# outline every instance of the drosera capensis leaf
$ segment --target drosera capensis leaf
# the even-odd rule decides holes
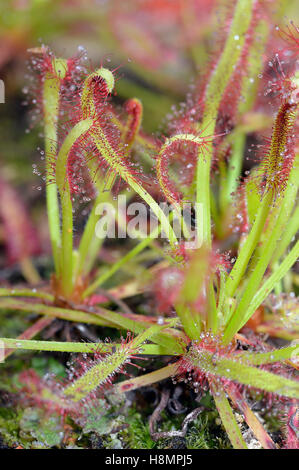
[[[181,202],[176,194],[170,190],[171,185],[169,180],[168,173],[167,169],[169,156],[171,152],[172,147],[176,144],[183,143],[187,143],[192,144],[199,148],[199,149],[204,148],[207,143],[213,140],[213,137],[206,136],[202,137],[198,135],[187,133],[182,134],[177,134],[171,137],[166,139],[160,150],[157,158],[156,169],[158,179],[160,187],[163,191],[165,196],[170,203],[176,207],[178,211]]]
[[[255,365],[255,366],[264,364],[268,364],[289,359],[295,355],[299,355],[299,350],[298,345],[292,345],[282,348],[267,352],[253,353],[245,352],[247,353],[240,353],[237,357],[242,361],[243,361],[249,365]]]
[[[151,208],[160,221],[166,234],[169,236],[169,240],[171,244],[177,242],[175,234],[166,216],[157,203],[139,182],[133,173],[132,169],[126,160],[125,155],[122,155],[121,149],[117,150],[111,144],[99,122],[90,130],[90,135],[99,151],[102,156],[113,172],[121,177]],[[98,77],[97,73],[101,73],[101,77],[107,84],[107,88],[110,94],[114,86],[114,78],[112,72],[106,69],[100,69],[86,78],[83,90],[83,95],[81,99],[81,104],[83,112],[83,116],[87,119],[90,115],[96,117],[96,107],[95,107],[93,90],[90,85],[94,79]],[[103,70],[106,73],[103,75]]]
[[[6,360],[20,345],[19,341],[26,341],[30,340],[37,335],[47,327],[53,322],[53,318],[49,317],[41,317],[36,321],[29,327],[20,335],[19,335],[17,339],[12,340],[11,345],[11,350],[9,347],[4,341],[0,342],[0,347],[5,346],[5,350],[3,359]]]
[[[101,352],[111,352],[113,348],[118,349],[121,345],[118,343],[106,343],[98,342],[100,343],[68,342],[47,341],[23,339],[20,337],[15,339],[7,338],[0,338],[0,345],[5,347],[6,352],[8,351],[10,355],[16,350],[48,351],[68,352],[77,353],[96,353],[100,346]],[[137,355],[170,355],[169,351],[158,345],[152,344],[145,344]],[[43,319],[46,327],[50,323],[48,319]]]
[[[189,369],[196,368],[209,376],[213,376],[226,379],[237,382],[244,385],[291,398],[299,398],[299,382],[287,378],[250,365],[246,365],[243,360],[218,355],[205,349],[199,349],[192,346],[184,357],[184,368],[189,364]]]
[[[129,152],[137,137],[141,126],[143,113],[143,108],[142,104],[140,100],[136,98],[130,98],[125,104],[125,108],[128,114],[128,118],[122,133],[122,140],[125,146],[126,152]]]
[[[20,300],[16,299],[6,298],[0,298],[0,308],[3,309],[19,311],[30,312],[34,312],[38,314],[45,315],[56,318],[60,318],[66,320],[85,323],[89,323],[98,325],[103,326],[112,326],[113,324],[106,320],[102,319],[98,316],[88,313],[81,311],[50,306],[49,305],[34,303],[27,301]]]
[[[263,251],[251,277],[252,283],[248,286],[247,291],[251,288],[254,293],[260,281],[274,252],[277,241],[281,235],[281,231],[286,221],[286,217],[287,209],[291,210],[292,206],[283,207],[284,199],[283,195],[285,191],[296,191],[297,184],[293,189],[287,184],[292,173],[295,160],[294,145],[294,140],[293,135],[295,131],[298,106],[298,98],[295,100],[292,94],[285,98],[280,107],[276,116],[272,133],[270,146],[263,159],[259,168],[264,180],[264,190],[261,202],[255,219],[247,238],[241,248],[233,268],[227,280],[226,287],[226,292],[228,297],[232,296],[235,292],[248,266],[249,261],[260,239],[268,218],[269,214],[272,208],[273,220],[273,229],[267,238],[263,245]],[[245,300],[242,298],[242,310],[246,309]],[[259,275],[256,273],[260,271]]]
[[[59,219],[59,207],[56,183],[52,181],[51,175],[52,173],[52,163],[53,155],[56,155],[57,151],[58,134],[57,130],[59,113],[60,91],[67,71],[67,63],[66,59],[51,57],[47,51],[42,51],[44,58],[45,64],[48,64],[45,71],[43,90],[43,103],[44,121],[45,143],[46,165],[46,173],[47,183],[46,188],[47,210],[50,236],[56,273],[59,274],[60,270],[59,256],[59,252],[61,245],[61,239]]]
[[[108,326],[128,331],[129,330],[135,333],[140,333],[148,328],[148,323],[130,319],[118,313],[101,308],[95,309],[90,313],[87,312],[50,306],[42,304],[36,304],[14,299],[4,298],[0,300],[0,308],[23,311],[27,312],[30,311],[56,318],[60,318],[66,320],[78,322],[87,323],[103,326]],[[184,352],[184,336],[179,336],[180,340],[179,342],[176,331],[169,327],[169,333],[158,333],[154,335],[154,341],[170,351],[170,353],[180,352]],[[178,319],[173,319],[168,325],[173,325],[178,322]]]
[[[175,376],[178,370],[178,362],[175,362],[155,371],[151,372],[135,378],[120,382],[114,386],[114,390],[118,393],[123,393],[137,389],[142,387],[147,386],[165,379],[171,377]]]
[[[83,119],[90,118],[95,118],[97,115],[96,103],[94,89],[96,87],[98,88],[97,92],[102,98],[106,99],[108,95],[112,93],[115,83],[115,79],[113,74],[108,68],[101,67],[91,74],[85,79],[83,88],[81,96],[81,107],[82,111]]]
[[[280,265],[280,266],[276,268],[275,272],[269,277],[255,294],[247,307],[246,313],[242,312],[242,316],[236,316],[236,312],[231,318],[231,320],[226,326],[224,337],[224,341],[229,342],[232,337],[251,317],[256,310],[270,293],[274,288],[276,283],[285,276],[285,275],[297,260],[299,255],[299,241],[298,241]],[[237,312],[241,312],[241,308],[239,305]]]
[[[93,120],[90,118],[86,118],[75,125],[65,139],[59,151],[56,164],[56,180],[61,199],[62,221],[62,234],[61,249],[62,253],[61,264],[61,284],[64,295],[70,295],[73,288],[73,220],[72,205],[70,193],[70,186],[67,177],[67,163],[70,152],[75,143],[81,139],[91,128],[93,125]]]
[[[213,135],[215,128],[218,110],[224,91],[237,64],[240,56],[247,32],[250,26],[254,2],[253,0],[243,0],[236,3],[234,14],[224,48],[215,69],[206,88],[205,95],[205,103],[204,114],[201,125],[203,131],[203,135]],[[196,202],[203,204],[203,213],[204,241],[211,245],[211,226],[210,203],[210,175],[212,155],[212,143],[210,142],[205,150],[203,159],[199,151],[197,166],[196,177]]]
[[[244,440],[240,429],[228,400],[224,391],[221,383],[219,383],[215,380],[211,380],[210,385],[211,391],[217,408],[223,424],[230,440],[232,444],[235,449],[247,449],[247,446]]]
[[[0,297],[27,297],[38,298],[52,302],[54,301],[54,296],[51,294],[47,292],[42,291],[35,288],[30,289],[24,288],[20,289],[20,288],[15,289],[11,288],[0,288]]]
[[[258,440],[265,449],[275,449],[277,448],[275,444],[271,438],[262,424],[250,408],[246,401],[236,387],[226,387],[225,390],[235,406],[238,407],[243,414],[246,422],[251,429]]]
[[[166,327],[164,327],[156,325],[149,328],[132,340],[129,341],[122,345],[115,353],[109,354],[103,358],[100,362],[92,367],[85,373],[83,375],[68,386],[63,391],[64,395],[69,396],[75,402],[79,401],[100,386],[104,384],[111,379],[132,356],[138,354],[143,344],[146,340],[150,339],[152,335],[156,334]]]
[[[169,222],[168,218],[158,204],[139,182],[130,170],[124,161],[110,144],[100,126],[98,126],[93,130],[91,131],[91,135],[96,146],[103,157],[111,168],[147,203],[162,225],[163,229],[170,241],[171,245],[177,244],[177,239],[173,229]]]

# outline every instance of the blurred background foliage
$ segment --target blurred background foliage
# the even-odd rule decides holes
[[[119,67],[115,101],[119,103],[129,97],[136,96],[142,100],[144,108],[144,131],[155,132],[165,127],[167,115],[175,105],[184,100],[195,74],[201,73],[209,58],[209,53],[223,10],[231,8],[233,2],[228,0],[36,0],[0,0],[0,79],[4,80],[6,91],[6,103],[0,106],[0,136],[1,140],[0,161],[1,170],[10,179],[17,179],[20,184],[29,180],[40,183],[32,174],[32,165],[38,157],[36,149],[43,144],[39,128],[27,132],[32,127],[27,108],[22,105],[25,100],[24,91],[29,82],[27,64],[29,49],[46,43],[58,55],[68,57],[77,53],[80,46],[87,48],[91,66],[109,62],[113,68]],[[296,18],[296,0],[283,0],[279,3],[266,0],[267,5],[273,3],[273,15],[280,21]]]
[[[5,181],[14,185],[21,194],[42,229],[45,215],[41,209],[44,203],[43,166],[43,138],[41,126],[35,126],[29,111],[34,105],[26,94],[30,81],[31,72],[28,67],[29,49],[46,44],[58,55],[69,57],[78,53],[83,47],[87,50],[91,68],[102,64],[113,69],[118,67],[116,93],[113,99],[118,107],[128,98],[136,96],[142,101],[144,109],[143,128],[145,132],[159,134],[165,131],[170,117],[177,106],[181,106],[192,89],[196,77],[204,75],[206,63],[210,63],[215,44],[224,33],[220,26],[223,16],[231,12],[235,0],[0,0],[0,78],[5,83],[5,103],[0,105],[0,173]],[[285,24],[291,19],[297,21],[296,0],[265,0],[265,8],[273,10],[274,23]]]

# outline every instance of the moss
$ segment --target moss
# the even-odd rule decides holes
[[[16,411],[10,408],[6,408],[2,407],[0,409],[0,434],[4,443],[9,446],[14,446],[18,443],[19,439],[19,426],[20,414]]]
[[[186,437],[186,445],[188,449],[224,449],[231,448],[231,445],[222,427],[216,424],[216,413],[212,412],[213,413],[206,413],[198,417],[190,427]]]
[[[13,447],[20,446],[24,448],[45,448],[60,447],[64,436],[64,430],[62,426],[60,417],[52,413],[50,416],[39,409],[29,407],[24,409],[19,409],[16,411],[10,408],[0,408],[0,434],[4,443]]]
[[[52,413],[50,416],[44,413],[40,410],[36,408],[26,408],[19,423],[20,425],[20,435],[26,442],[26,447],[30,445],[30,448],[45,448],[60,447],[64,436],[64,431],[62,426],[60,417]]]
[[[149,430],[148,418],[142,413],[137,412],[135,406],[130,408],[126,421],[129,426],[118,435],[123,439],[125,448],[146,449],[163,449],[167,448],[176,449],[180,448],[195,449],[222,449],[231,448],[231,445],[222,426],[218,424],[218,413],[215,408],[209,394],[207,394],[199,404],[205,405],[207,409],[202,412],[194,422],[190,424],[187,432],[184,438],[180,437],[161,439],[156,442],[152,440]],[[175,416],[163,411],[158,425],[159,431],[168,432],[174,430],[180,430],[186,414],[183,414]]]
[[[128,421],[129,425],[127,429],[122,433],[127,448],[140,449],[153,449],[157,447],[157,445],[151,438],[148,424],[144,418],[138,413],[134,412],[134,410],[130,410]]]

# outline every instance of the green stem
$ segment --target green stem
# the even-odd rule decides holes
[[[232,195],[237,189],[241,172],[246,138],[246,135],[243,133],[236,133],[233,140],[232,147],[232,155],[229,162],[225,195],[225,201],[224,205],[226,209],[232,199]]]
[[[216,304],[215,293],[213,283],[213,281],[209,281],[208,290],[208,313],[207,324],[208,328],[213,332],[211,333],[216,333],[218,328],[218,317]]]
[[[246,449],[247,446],[242,436],[240,428],[237,423],[236,419],[234,415],[225,393],[221,385],[211,380],[210,382],[210,386],[213,397],[222,422],[225,429],[232,444],[235,449]]]
[[[299,352],[298,344],[293,345],[295,346],[290,346],[276,350],[263,353],[245,353],[240,355],[241,361],[245,361],[246,364],[251,365],[255,365],[255,366],[264,364],[268,364],[289,359]]]
[[[103,352],[109,352],[111,353],[114,348],[118,349],[122,346],[117,343],[89,343],[67,342],[44,341],[16,339],[4,338],[0,338],[0,344],[10,349],[10,348],[18,350],[22,349],[26,350],[43,351],[69,352],[76,353],[95,353],[99,351]],[[142,350],[137,354],[144,355],[158,355],[169,354],[169,351],[165,350],[160,346],[152,344],[146,344],[142,346]]]
[[[178,363],[174,363],[160,369],[156,371],[131,379],[121,382],[115,386],[115,391],[121,393],[137,389],[144,386],[150,385],[157,382],[161,382],[163,380],[176,374],[178,369]]]
[[[246,401],[236,387],[230,385],[224,388],[236,408],[239,408],[244,416],[246,422],[254,434],[265,449],[276,449],[276,446],[271,438],[252,410],[251,410]]]
[[[266,191],[266,192],[263,198],[256,217],[250,232],[242,246],[236,261],[232,270],[226,281],[226,297],[232,297],[236,290],[245,272],[252,254],[258,243],[272,204],[273,196],[272,191]]]
[[[186,333],[191,340],[196,340],[200,337],[201,327],[201,322],[200,315],[196,312],[192,311],[188,306],[182,302],[177,304],[176,302],[175,309],[180,320],[182,324],[184,332]]]
[[[203,242],[211,246],[211,214],[210,187],[210,171],[212,152],[212,145],[209,141],[206,146],[204,157],[202,154],[199,154],[198,158],[196,174],[196,185],[197,203],[202,204],[202,214],[203,236]],[[206,135],[213,135],[215,128],[215,122],[208,117],[208,122],[203,120],[202,127],[206,129],[204,133]]]
[[[274,288],[276,283],[285,276],[285,275],[297,260],[299,253],[299,240],[281,264],[257,292],[256,291],[256,278],[253,278],[255,282],[254,290],[251,288],[251,284],[249,284],[249,288],[245,293],[238,307],[227,326],[224,334],[223,341],[228,344],[231,339],[234,335],[249,319]],[[269,252],[273,253],[272,244]],[[262,259],[262,269],[264,269],[264,264]],[[255,291],[256,294],[252,297]]]
[[[249,270],[251,274],[242,291],[242,297],[235,312],[231,311],[231,317],[228,323],[225,334],[225,341],[229,342],[232,337],[246,322],[249,319],[247,311],[251,311],[250,304],[255,293],[260,286],[263,276],[274,254],[277,244],[281,237],[281,234],[286,226],[293,207],[298,187],[298,181],[296,177],[298,175],[297,162],[295,159],[295,164],[292,169],[289,180],[281,201],[277,199],[272,211],[266,231],[267,237],[263,237],[260,248],[251,263]],[[252,239],[256,246],[255,237],[251,235],[253,234],[256,223],[260,223],[260,230],[265,225],[266,219],[258,221],[259,215],[258,213],[251,231],[239,254],[236,264],[231,272],[227,282],[227,295],[230,296],[234,293],[247,266],[249,259],[248,255],[252,253]],[[271,206],[272,198],[272,190],[267,197],[271,197],[269,201],[269,209]],[[260,210],[260,214],[264,214],[263,201]],[[260,237],[262,232],[257,228],[257,232]],[[265,202],[267,195],[267,187],[264,199]],[[267,215],[267,207],[265,209]]]
[[[27,282],[30,284],[39,284],[41,281],[40,275],[29,257],[23,257],[19,262],[22,274]]]
[[[93,124],[93,119],[85,119],[76,124],[66,137],[61,147],[57,158],[56,169],[56,180],[61,200],[62,222],[62,244],[60,256],[61,256],[61,286],[63,293],[67,296],[71,294],[73,286],[73,218],[70,188],[67,175],[67,163],[70,151],[75,143],[79,139],[90,129]]]
[[[57,129],[59,105],[60,84],[61,80],[48,73],[45,78],[43,92],[44,116],[45,151],[46,163],[46,196],[48,220],[50,236],[56,274],[59,275],[60,270],[59,255],[59,251],[61,244],[60,227],[59,208],[56,183],[53,180],[53,161],[57,154]]]
[[[50,306],[42,304],[29,303],[21,300],[5,298],[0,298],[0,309],[4,309],[12,310],[30,312],[76,322],[93,324],[103,326],[107,326],[128,331],[129,330],[135,333],[141,333],[149,327],[149,323],[141,320],[137,320],[135,315],[132,319],[113,311],[101,308],[99,308],[91,313],[78,310],[67,309]],[[164,333],[159,333],[154,336],[153,341],[161,346],[171,354],[181,353],[185,350],[183,346],[184,340],[184,335],[177,330],[170,328]],[[179,319],[175,318],[170,320],[167,324],[171,326],[177,323]]]
[[[299,205],[295,210],[292,216],[288,222],[286,226],[282,237],[275,252],[272,262],[272,264],[274,264],[283,256],[286,251],[292,240],[295,236],[298,231],[299,227]]]
[[[35,289],[14,289],[0,288],[0,297],[34,297],[38,298],[52,302],[54,301],[54,296],[45,292],[39,291]]]
[[[289,238],[290,232],[296,228],[296,221],[290,222],[289,219],[296,201],[296,197],[298,189],[298,179],[294,181],[296,175],[299,176],[296,167],[293,167],[287,187],[281,197],[277,198],[268,219],[267,226],[261,235],[261,239],[252,259],[250,263],[249,270],[254,270],[261,256],[268,244],[268,240],[276,229],[278,216],[279,216],[281,229],[280,236],[283,240],[285,234],[286,236],[283,246],[286,250],[287,246],[285,243]],[[273,259],[275,259],[282,247],[279,242],[279,251],[275,251]],[[282,232],[284,234],[282,238],[281,236]]]
[[[48,317],[44,316],[35,321],[32,325],[27,328],[24,332],[15,339],[12,341],[25,340],[30,340],[34,337],[38,335],[43,330],[47,327],[53,322],[53,318]],[[0,346],[1,344],[5,345],[6,347],[5,350],[3,359],[5,360],[11,355],[15,352],[15,348],[10,348],[6,345],[4,341],[3,342],[3,343],[0,342]]]
[[[251,387],[285,396],[292,398],[299,398],[299,383],[295,380],[269,372],[261,368],[254,367],[245,363],[247,362],[238,359],[238,354],[233,357],[225,356],[221,356],[205,349],[196,349],[191,346],[189,350],[185,355],[185,361],[191,367],[202,371],[212,379],[213,375],[219,384],[219,379],[233,381]]]
[[[83,294],[83,298],[87,297],[91,294],[100,286],[105,282],[116,272],[123,266],[136,256],[148,246],[152,241],[152,240],[158,236],[161,230],[161,225],[151,232],[151,234],[137,245],[122,258],[111,266],[109,269],[100,276],[87,288]]]
[[[76,310],[60,308],[47,305],[43,304],[32,303],[28,301],[24,301],[15,299],[5,298],[0,298],[0,310],[7,310],[31,312],[42,315],[46,315],[50,317],[59,318],[64,320],[83,323],[92,324],[103,326],[115,327],[115,323],[108,320],[109,312],[106,316],[104,313],[105,318],[98,315]]]
[[[98,204],[110,201],[110,203],[113,203],[112,198],[110,191],[104,192],[104,190],[107,182],[103,181],[97,184],[98,188],[98,194],[91,211],[82,236],[79,247],[78,256],[77,275],[87,275],[89,271],[93,265],[96,257],[101,245],[104,240],[99,238],[95,235],[95,230],[98,219],[98,217],[96,213]],[[110,187],[111,180],[115,178],[111,172],[107,185]],[[86,262],[88,259],[88,263]]]
[[[237,3],[229,34],[226,41],[225,46],[216,68],[212,75],[206,90],[204,115],[202,125],[204,132],[203,137],[214,134],[217,115],[220,102],[226,87],[233,73],[240,56],[245,39],[246,33],[251,23],[253,0],[239,0]],[[210,141],[205,148],[204,159],[199,152],[196,176],[196,190],[197,194],[196,201],[203,205],[203,238],[206,243],[211,244],[210,194],[210,172],[212,153],[212,144]]]

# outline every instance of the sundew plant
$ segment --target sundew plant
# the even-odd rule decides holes
[[[83,48],[72,58],[57,57],[46,45],[30,50],[33,100],[42,122],[44,139],[44,175],[48,224],[53,260],[53,272],[50,279],[40,281],[28,259],[25,265],[32,284],[0,287],[0,310],[33,313],[32,325],[17,338],[0,338],[5,364],[9,364],[16,349],[73,353],[74,364],[68,366],[68,379],[41,378],[28,369],[18,378],[24,387],[18,392],[31,406],[57,413],[66,424],[70,418],[78,424],[83,422],[88,411],[108,391],[118,397],[140,388],[163,383],[180,384],[186,394],[199,397],[183,423],[182,431],[156,432],[154,420],[150,418],[149,429],[153,440],[185,435],[188,423],[197,419],[202,410],[197,403],[204,394],[211,394],[229,442],[236,449],[248,448],[244,425],[264,449],[298,448],[298,314],[296,262],[299,254],[297,197],[299,180],[298,115],[299,85],[298,55],[299,31],[292,21],[276,27],[272,10],[280,2],[257,0],[236,0],[221,8],[215,1],[216,22],[212,24],[214,40],[197,48],[198,67],[192,79],[192,86],[184,102],[163,119],[168,123],[162,135],[148,135],[142,130],[143,100],[134,95],[120,106],[114,99],[116,82],[122,80],[121,68],[108,67],[105,60],[97,66],[91,65]],[[96,325],[97,338],[78,342],[37,339],[56,318],[70,325]],[[277,443],[264,421],[251,407],[254,399],[263,401],[263,406],[281,414],[284,421],[281,441]],[[120,249],[116,258],[104,257],[108,231]],[[144,206],[142,231],[135,208]],[[132,211],[120,211],[120,200],[133,205]],[[25,221],[24,232],[28,246],[33,240]],[[169,395],[162,394],[159,411],[165,409]],[[84,220],[82,230],[76,226],[79,211]],[[249,156],[253,167],[248,171],[246,166]],[[152,360],[149,371],[146,366],[149,356]],[[150,217],[155,221],[154,228],[150,227]],[[243,415],[243,427],[237,420]],[[138,299],[129,307],[131,298]]]

